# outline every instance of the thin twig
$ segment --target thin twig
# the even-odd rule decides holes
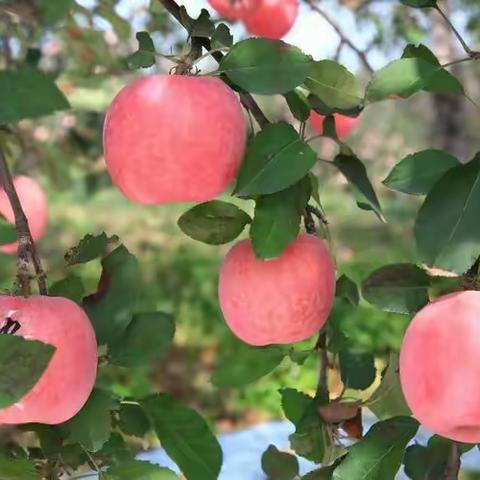
[[[447,23],[450,27],[457,38],[461,44],[466,53],[470,56],[472,56],[472,51],[465,41],[461,35],[450,20],[444,11],[438,6],[438,5],[434,7]]]
[[[317,388],[316,395],[318,397],[326,391],[328,394],[328,358],[326,345],[327,341],[327,336],[326,332],[321,332],[317,341],[315,348],[319,352],[320,364],[320,370]]]
[[[343,43],[347,45],[351,49],[355,52],[365,67],[370,73],[374,73],[374,69],[370,64],[367,57],[366,53],[358,48],[353,41],[348,38],[337,23],[321,8],[318,5],[314,0],[305,0],[312,10],[316,12],[324,18],[330,25],[335,31]]]
[[[258,123],[262,128],[270,123],[251,95],[246,92],[240,92],[239,94],[241,102],[246,109],[250,111]],[[188,27],[183,24],[180,7],[174,0],[159,0],[166,10],[188,31]],[[197,37],[197,43],[208,51],[212,50],[211,41],[205,37]],[[213,58],[219,63],[223,58],[223,54],[217,51],[212,53]]]
[[[447,465],[445,470],[445,474],[444,479],[447,480],[458,480],[460,469],[461,464],[460,457],[461,456],[459,447],[457,443],[453,441],[452,445]]]
[[[40,294],[47,295],[46,277],[29,228],[28,221],[22,207],[11,176],[4,154],[0,150],[0,181],[10,202],[14,215],[15,223],[18,239],[17,264],[17,285],[23,296],[29,296],[30,292],[29,254],[31,256],[37,276],[37,280]]]
[[[460,59],[454,60],[447,63],[441,65],[443,69],[460,63],[471,61],[476,59],[475,58],[468,56],[470,57],[465,57]]]

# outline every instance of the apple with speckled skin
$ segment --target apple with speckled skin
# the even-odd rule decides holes
[[[272,344],[287,344],[302,341],[317,333],[326,322],[332,307],[335,291],[335,266],[325,243],[318,237],[308,234],[302,234],[286,248],[280,257],[272,260],[261,260],[256,258],[250,240],[245,240],[238,243],[230,250],[221,266],[219,284],[219,295],[220,305],[227,324],[234,334],[246,343],[256,346]]]
[[[172,75],[154,75],[135,80],[122,89],[113,101],[107,113],[103,136],[104,152],[107,168],[114,184],[132,201],[143,204],[163,204],[175,202],[204,202],[214,198],[225,190],[236,176],[244,155],[246,140],[246,122],[240,103],[233,91],[217,78],[207,77]]]
[[[253,10],[242,18],[243,23],[250,34],[270,39],[279,39],[286,35],[292,28],[298,15],[299,9],[299,0],[260,0],[259,5]]]
[[[261,0],[208,0],[210,5],[214,8],[219,15],[229,20],[235,20],[239,19],[243,17],[247,14],[253,11],[258,5]]]
[[[480,291],[463,291],[440,297],[429,304],[416,314],[408,328],[400,350],[400,376],[402,389],[408,404],[415,418],[428,429],[439,435],[459,442],[472,443],[480,442],[480,343]]]
[[[351,117],[335,113],[334,115],[336,129],[338,137],[342,140],[347,138],[358,125],[359,125],[360,121],[359,117]],[[312,110],[309,121],[311,126],[314,131],[320,134],[323,134],[323,124],[326,117]]]
[[[88,399],[95,383],[97,366],[97,344],[93,328],[85,312],[76,304],[70,300],[60,297],[34,296],[28,298],[2,295],[0,299],[0,327],[4,326],[2,334],[11,333],[29,340],[37,340],[57,347],[46,369],[34,387],[15,404],[0,410],[0,424],[20,424],[31,423],[58,424],[67,421],[79,411]],[[17,326],[9,332],[5,332],[6,321]]]
[[[46,196],[42,188],[36,181],[29,177],[23,176],[17,176],[12,180],[21,204],[28,221],[33,240],[36,241],[40,240],[46,232],[48,219],[48,206]],[[15,224],[14,214],[9,200],[5,191],[2,187],[0,190],[0,214],[10,223]],[[11,254],[15,254],[18,247],[18,241],[12,243],[0,246],[0,252]]]

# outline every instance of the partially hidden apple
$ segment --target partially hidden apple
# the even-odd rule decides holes
[[[359,117],[350,117],[336,113],[332,116],[334,116],[336,129],[338,137],[342,140],[347,138],[358,125],[360,121]],[[312,110],[309,121],[311,126],[314,131],[320,134],[323,134],[323,124],[326,117]]]
[[[16,176],[13,180],[14,186],[27,219],[34,242],[40,240],[44,235],[47,227],[48,217],[48,207],[46,196],[42,188],[36,181],[29,177],[23,176]],[[13,211],[6,193],[2,187],[0,190],[0,214],[10,223],[14,224],[15,220]],[[12,243],[0,246],[0,252],[11,254],[15,254],[18,246],[17,242]]]
[[[135,80],[122,89],[110,106],[105,120],[103,138],[105,158],[108,170],[114,184],[132,201],[144,204],[163,204],[173,202],[201,202],[211,200],[226,189],[236,176],[244,155],[246,140],[246,122],[240,103],[233,91],[217,78],[179,75],[154,75]]]
[[[248,344],[259,346],[271,344],[287,344],[304,340],[318,332],[326,322],[332,307],[335,291],[335,266],[325,243],[315,235],[303,234],[288,246],[280,257],[272,260],[260,260],[256,258],[250,240],[241,241],[234,246],[227,255],[221,267],[219,282],[219,297],[221,309],[228,325],[235,335]]]
[[[247,14],[255,9],[259,4],[261,0],[208,0],[210,4],[216,11],[219,15],[229,20],[235,20],[239,19],[243,17]]]
[[[247,30],[250,34],[270,39],[279,39],[286,35],[292,28],[298,15],[299,9],[299,0],[260,0],[259,5],[249,13],[244,16],[242,20]]]
[[[439,435],[459,442],[474,443],[480,442],[480,357],[480,291],[464,291],[443,296],[430,303],[415,315],[407,330],[400,351],[400,376],[402,389],[408,404],[415,418],[424,426]]]
[[[0,299],[0,329],[3,334],[14,334],[29,340],[37,340],[47,344],[53,345],[56,349],[46,369],[34,387],[15,404],[0,410],[0,424],[20,424],[31,423],[58,424],[67,421],[79,411],[88,399],[95,383],[97,366],[97,346],[95,334],[89,318],[79,306],[66,298],[41,296],[22,297],[2,295]]]

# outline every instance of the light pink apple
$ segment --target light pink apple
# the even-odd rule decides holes
[[[348,137],[353,130],[357,127],[360,122],[359,117],[351,117],[335,113],[334,115],[337,134],[340,139],[344,139]],[[311,126],[314,131],[320,134],[323,134],[323,123],[326,117],[312,110],[309,121]]]
[[[94,331],[89,319],[82,309],[75,303],[65,298],[44,296],[18,297],[2,295],[0,299],[0,328],[7,322],[17,322],[19,327],[14,334],[29,340],[37,340],[57,347],[46,370],[33,388],[15,404],[0,410],[0,424],[18,424],[31,423],[58,424],[66,421],[75,415],[87,401],[95,383],[97,364],[97,345]]]
[[[480,443],[480,291],[463,291],[440,297],[422,309],[414,318],[408,328],[401,347],[400,356],[400,375],[403,392],[413,414],[420,423],[435,433],[459,442]]]
[[[235,94],[221,80],[211,77],[168,75],[154,75],[137,79],[122,89],[113,101],[106,116],[103,139],[106,164],[114,184],[132,201],[144,204],[163,204],[173,202],[201,202],[211,200],[226,189],[236,176],[244,154],[246,139],[246,124],[241,106]]]
[[[315,235],[303,234],[290,244],[280,257],[272,260],[260,260],[256,258],[250,240],[245,240],[236,244],[227,255],[220,270],[219,289],[219,298],[222,311],[228,325],[235,335],[248,344],[258,346],[272,344],[287,344],[304,340],[318,332],[325,323],[331,310],[335,291],[335,268],[326,244]]]
[[[250,34],[270,39],[280,39],[288,33],[294,24],[298,15],[299,7],[299,0],[260,0],[259,5],[242,19],[247,30]]]
[[[16,190],[21,204],[28,221],[31,233],[34,241],[40,240],[44,235],[47,227],[48,217],[48,213],[47,200],[44,192],[40,185],[33,179],[25,176],[18,176],[14,178],[14,186]],[[0,214],[4,216],[7,221],[13,224],[15,223],[14,214],[7,196],[3,188],[0,188]],[[9,254],[15,254],[18,246],[17,241],[0,247],[0,251]]]
[[[236,20],[241,18],[256,8],[261,0],[208,0],[210,4],[216,11],[219,15],[227,19],[232,20]]]

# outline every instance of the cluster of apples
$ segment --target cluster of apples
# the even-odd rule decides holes
[[[271,39],[279,39],[286,35],[292,27],[298,15],[299,7],[299,0],[209,0],[210,5],[216,10],[219,15],[229,20],[239,20],[243,22],[248,32],[253,35]]]

